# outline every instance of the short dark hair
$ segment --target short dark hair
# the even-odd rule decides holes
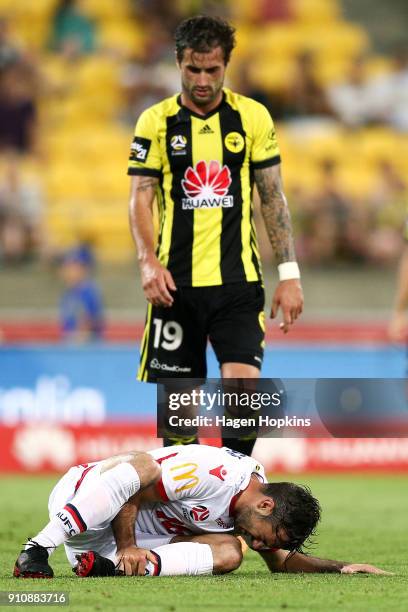
[[[200,15],[183,20],[178,26],[175,32],[175,42],[177,61],[182,62],[185,48],[191,48],[194,52],[203,53],[207,53],[219,45],[223,51],[225,64],[228,64],[233,49],[235,45],[235,28],[226,21],[218,17],[204,16]]]
[[[285,533],[288,539],[288,544],[284,544],[284,548],[292,552],[296,551],[301,552],[304,545],[307,540],[316,533],[316,527],[321,517],[321,508],[318,500],[312,494],[308,487],[288,482],[280,482],[265,484],[261,492],[273,499],[275,504],[272,513],[266,518],[272,521],[273,525],[278,533],[281,528]]]

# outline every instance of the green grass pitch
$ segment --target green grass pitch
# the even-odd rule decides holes
[[[314,554],[325,557],[371,563],[393,572],[395,576],[337,575],[298,575],[270,574],[256,553],[248,552],[240,569],[232,574],[218,577],[123,578],[79,579],[72,574],[61,549],[53,555],[51,563],[57,578],[48,581],[18,580],[10,577],[15,559],[26,537],[35,534],[47,520],[47,499],[56,478],[34,477],[0,477],[1,494],[0,501],[1,516],[0,531],[0,590],[26,590],[67,591],[70,595],[70,606],[61,608],[75,612],[90,611],[132,610],[146,612],[216,610],[281,610],[318,611],[345,610],[356,611],[407,610],[408,604],[408,545],[408,476],[333,475],[329,476],[299,477],[292,479],[309,484],[323,505],[323,518]],[[16,606],[12,609],[22,610],[28,607]]]

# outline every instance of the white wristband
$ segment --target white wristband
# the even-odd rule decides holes
[[[300,271],[297,262],[285,262],[278,265],[278,269],[279,277],[280,281],[283,281],[293,279],[300,279]]]

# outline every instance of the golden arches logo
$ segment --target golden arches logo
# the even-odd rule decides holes
[[[187,469],[187,471],[181,473],[173,476],[173,481],[187,481],[185,484],[178,486],[175,490],[176,493],[193,488],[197,484],[199,483],[199,478],[194,473],[198,467],[198,464],[194,463],[184,463],[170,468],[170,471],[181,470]]]

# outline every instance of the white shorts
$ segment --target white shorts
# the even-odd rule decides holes
[[[112,516],[108,521],[71,538],[64,543],[66,554],[69,562],[73,567],[77,563],[75,555],[92,550],[116,563],[116,556],[117,550],[116,543],[111,526]],[[50,494],[48,506],[50,519],[69,502],[75,503],[75,488],[84,472],[84,466],[76,466],[71,468],[58,482]],[[174,535],[147,534],[139,531],[135,525],[136,544],[142,548],[152,549],[170,542]],[[87,473],[83,479],[78,490],[82,493],[86,493],[100,476],[101,463],[96,463]]]

